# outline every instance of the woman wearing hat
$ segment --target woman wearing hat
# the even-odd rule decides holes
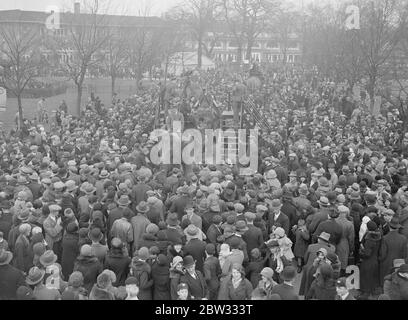
[[[175,256],[172,261],[170,265],[170,292],[171,300],[177,300],[178,296],[177,292],[177,288],[180,282],[180,278],[185,275],[185,271],[183,267],[183,258],[180,256]]]
[[[78,256],[74,265],[74,271],[79,271],[83,274],[84,278],[84,287],[89,293],[92,288],[92,286],[96,283],[97,277],[103,270],[102,264],[100,262],[93,252],[92,247],[86,244],[81,247],[80,251],[80,255]]]
[[[251,282],[245,278],[245,272],[241,264],[233,264],[231,274],[229,277],[222,285],[219,292],[218,296],[218,300],[250,300],[253,289]]]

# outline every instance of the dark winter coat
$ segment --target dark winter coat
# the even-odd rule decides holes
[[[252,224],[248,224],[248,230],[244,233],[242,237],[245,242],[246,242],[247,246],[247,252],[248,256],[250,256],[251,250],[255,248],[258,248],[264,243],[263,236],[261,229],[257,227]]]
[[[151,277],[151,268],[148,263],[141,260],[135,260],[131,262],[131,267],[133,275],[137,280],[139,289],[139,293],[138,296],[139,300],[152,300],[152,292],[153,280]]]
[[[196,276],[198,276],[194,279],[187,271],[180,279],[180,283],[184,283],[188,284],[189,292],[194,299],[199,300],[203,298],[209,298],[209,292],[204,277],[200,271],[196,270]]]
[[[16,292],[19,286],[25,285],[25,279],[22,272],[18,269],[8,264],[4,265],[0,265],[0,300],[16,300]]]
[[[128,256],[124,256],[121,247],[120,249],[112,248],[107,254],[105,258],[104,265],[104,269],[108,269],[114,272],[116,276],[116,282],[112,285],[116,287],[124,286],[129,272],[129,268],[131,260]]]
[[[143,247],[151,248],[153,246],[157,246],[157,238],[155,235],[147,233],[144,233],[142,236],[142,240],[139,242],[137,250]]]
[[[397,272],[392,273],[392,274],[385,277],[384,286],[384,294],[388,295],[391,301],[392,300],[408,300],[408,279],[403,278],[399,276]]]
[[[382,284],[384,280],[384,277],[390,273],[392,268],[394,259],[405,259],[407,255],[407,239],[404,235],[399,234],[397,230],[391,230],[388,234],[383,237],[383,239],[380,250],[380,258],[379,256],[380,264],[380,283]]]
[[[180,282],[181,277],[185,274],[184,273],[178,270],[173,269],[171,270],[170,271],[170,290],[171,300],[177,300],[178,296],[177,292],[177,288]]]
[[[256,260],[250,261],[248,265],[245,269],[246,273],[246,276],[250,281],[253,287],[256,288],[258,285],[260,278],[260,273],[265,266],[265,262],[267,261],[261,257],[260,257]]]
[[[218,296],[218,300],[250,300],[253,289],[253,287],[251,283],[248,279],[244,278],[242,279],[237,288],[234,288],[232,283],[232,279],[230,276],[229,278],[225,283],[225,287],[221,289]]]
[[[316,242],[318,237],[322,232],[330,233],[330,237],[329,242],[332,244],[337,246],[339,244],[343,234],[343,229],[341,225],[334,219],[329,219],[329,220],[321,222],[318,226],[313,234],[313,238]]]
[[[361,259],[360,272],[360,286],[362,291],[367,293],[373,292],[376,288],[380,286],[379,269],[379,257],[381,242],[381,233],[368,231],[364,237],[362,242],[362,246],[360,250],[359,255]]]
[[[25,236],[21,235],[20,234],[15,243],[14,250],[14,266],[22,271],[28,273],[28,272],[30,268],[33,264],[33,257],[29,254],[30,250],[30,244],[28,240]]]
[[[89,295],[89,300],[115,300],[115,297],[113,293],[106,289],[101,288],[96,284],[95,284],[92,289]]]
[[[168,263],[160,264],[157,262],[152,265],[151,271],[153,282],[153,300],[170,300],[170,276],[169,265]]]
[[[183,252],[185,256],[190,255],[193,257],[196,262],[196,269],[203,273],[203,267],[205,256],[205,250],[206,244],[205,242],[198,239],[192,239],[183,247]]]
[[[69,276],[73,271],[74,265],[77,258],[79,254],[79,247],[78,245],[79,237],[77,233],[73,234],[65,233],[62,240],[62,254],[61,261],[62,273],[67,280]]]
[[[206,233],[207,237],[207,240],[211,243],[215,245],[218,243],[217,240],[218,237],[222,235],[222,233],[221,229],[217,226],[213,224],[211,224],[208,229]]]
[[[203,268],[203,272],[207,285],[208,289],[210,293],[210,300],[213,300],[217,298],[217,296],[219,285],[219,277],[221,274],[221,268],[219,262],[219,261],[216,257],[212,256],[211,256],[207,258],[206,257]]]
[[[89,293],[96,282],[98,275],[103,271],[103,267],[98,258],[94,256],[90,257],[86,256],[79,255],[75,263],[73,271],[80,271],[84,278],[83,286]]]
[[[336,289],[334,279],[329,279],[325,281],[324,281],[322,277],[319,276],[318,278],[314,279],[309,289],[305,298],[307,300],[312,300],[316,299],[319,300],[334,300],[337,293],[336,294]]]
[[[294,252],[295,257],[299,257],[303,258],[306,252],[307,248],[309,244],[310,236],[308,230],[304,230],[299,228],[297,228],[295,232],[296,239],[294,247]]]

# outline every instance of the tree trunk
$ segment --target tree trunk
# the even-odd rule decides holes
[[[83,89],[82,86],[83,83],[82,82],[78,84],[77,85],[77,100],[76,105],[77,109],[77,113],[80,118],[81,114],[81,102]]]
[[[202,36],[201,33],[198,39],[197,57],[198,58],[197,62],[197,66],[199,70],[201,70],[202,64],[202,53],[203,49],[202,44]]]
[[[368,86],[367,84],[367,89],[370,99],[370,111],[373,112],[374,108],[375,89],[376,77],[371,75],[369,77]]]
[[[20,130],[22,126],[23,120],[23,113],[22,106],[21,95],[21,91],[17,93],[18,107],[18,130]]]
[[[246,51],[246,60],[251,61],[251,56],[253,43],[254,41],[252,37],[251,36],[248,40]]]
[[[113,74],[111,74],[111,92],[112,100],[114,95],[115,91],[115,88],[116,76]]]
[[[240,65],[242,61],[242,45],[240,44],[238,45],[237,54],[237,61]]]

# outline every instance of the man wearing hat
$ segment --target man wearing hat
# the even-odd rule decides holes
[[[390,229],[389,233],[384,236],[382,240],[379,257],[380,265],[380,281],[383,285],[384,277],[390,273],[392,268],[394,259],[407,259],[407,238],[399,233],[400,226],[398,218],[394,216],[389,224]]]
[[[281,298],[283,300],[299,300],[299,298],[298,294],[296,294],[294,287],[294,281],[296,277],[296,269],[292,266],[286,266],[283,270],[280,275],[280,277],[283,281],[283,283],[277,285],[272,288],[271,294],[278,294]]]
[[[203,267],[203,272],[209,291],[209,300],[216,300],[218,292],[219,286],[219,278],[221,274],[221,269],[220,264],[218,259],[214,256],[216,252],[215,245],[211,243],[206,245],[205,251],[206,257]]]
[[[141,247],[139,250],[135,251],[135,255],[132,260],[131,265],[130,274],[139,280],[139,291],[138,298],[141,300],[152,300],[152,292],[153,280],[151,277],[151,267],[146,261],[150,256],[149,250],[145,247]]]
[[[127,251],[128,253],[132,247],[132,245],[134,241],[134,235],[133,224],[129,222],[132,218],[130,211],[125,211],[120,219],[115,220],[110,231],[110,239],[115,238],[120,238],[123,243]]]
[[[144,201],[142,201],[136,206],[137,214],[138,215],[134,216],[130,219],[130,223],[133,230],[133,253],[138,247],[139,249],[140,242],[142,239],[142,237],[145,232],[147,227],[151,222],[146,216],[146,214],[149,210],[149,205]]]
[[[61,257],[61,253],[62,245],[61,243],[63,230],[61,217],[59,216],[61,208],[59,205],[53,204],[49,206],[50,213],[43,223],[43,226],[45,234],[45,240],[50,248],[56,253],[59,258]]]
[[[222,224],[222,217],[219,215],[214,215],[212,218],[212,222],[210,226],[208,228],[206,234],[207,238],[208,239],[206,240],[213,244],[216,245],[220,242],[218,240],[220,236],[222,236],[223,233],[221,228]]]
[[[349,290],[347,286],[347,279],[344,277],[340,277],[336,282],[336,290],[337,294],[335,298],[335,300],[356,300],[353,295],[349,292]]]
[[[353,255],[355,237],[354,224],[348,219],[350,211],[349,208],[343,205],[338,206],[339,217],[335,219],[337,223],[341,226],[342,230],[342,234],[336,248],[336,252],[339,257],[341,264],[342,275],[345,274],[345,270],[348,264],[348,257]]]
[[[247,246],[247,252],[248,256],[250,255],[251,251],[255,248],[260,248],[261,246],[264,242],[263,235],[261,229],[255,226],[254,225],[254,221],[256,217],[255,213],[251,212],[246,212],[245,215],[245,219],[248,230],[244,233],[242,237],[245,242]]]
[[[325,196],[321,196],[319,200],[318,199],[319,208],[316,212],[306,217],[306,225],[310,233],[313,234],[316,230],[319,224],[322,222],[327,220],[329,216],[330,210],[330,206],[329,199]]]
[[[185,210],[186,214],[182,217],[182,222],[187,219],[198,228],[201,230],[202,230],[202,218],[198,215],[195,213],[194,208],[191,202],[186,205],[186,209]]]
[[[389,298],[389,300],[408,300],[408,264],[402,263],[393,273],[385,278],[384,285],[384,292]]]
[[[36,300],[60,300],[61,296],[60,292],[56,289],[52,288],[47,288],[44,284],[45,270],[40,269],[34,265],[29,271],[26,280],[27,285],[34,287],[33,291],[33,295]]]
[[[108,234],[111,229],[114,222],[122,217],[125,211],[129,211],[131,215],[132,214],[133,214],[132,210],[128,207],[131,202],[128,196],[127,195],[123,195],[115,202],[117,203],[117,207],[113,208],[109,213],[107,220],[107,226]]]
[[[281,227],[285,230],[285,234],[288,234],[290,225],[289,218],[282,212],[281,211],[282,205],[280,200],[278,199],[274,199],[268,203],[269,205],[270,212],[268,218],[269,230],[270,234],[273,231],[274,227]]]
[[[184,247],[183,250],[184,255],[191,255],[194,259],[196,263],[196,269],[203,272],[203,266],[205,257],[205,253],[206,243],[198,238],[201,230],[193,224],[191,224],[186,228],[185,232],[187,236],[188,241]]]
[[[101,244],[101,241],[104,237],[103,233],[101,232],[100,228],[94,227],[88,232],[88,237],[92,242],[91,246],[96,256],[103,265],[105,258],[105,257],[108,251],[108,246],[103,244]]]
[[[16,240],[14,247],[14,263],[15,267],[26,273],[27,273],[29,269],[32,265],[32,258],[29,253],[30,251],[30,244],[29,237],[31,233],[31,225],[27,223],[22,223],[19,227],[19,235]]]
[[[196,269],[196,264],[194,258],[190,255],[186,255],[183,260],[183,265],[187,272],[180,278],[180,283],[187,283],[192,299],[199,300],[209,300],[209,291],[204,277],[200,271]]]
[[[186,206],[192,201],[188,193],[189,192],[188,187],[189,186],[184,186],[179,188],[180,195],[173,201],[169,210],[171,212],[176,212],[178,216],[178,220],[179,218],[180,222],[184,214]]]
[[[336,246],[338,245],[342,237],[342,233],[343,231],[341,225],[335,220],[339,217],[339,212],[337,208],[333,207],[331,207],[329,212],[328,219],[320,223],[317,227],[315,231],[312,236],[313,241],[317,241],[318,236],[323,232],[330,234],[330,243]]]
[[[16,294],[18,287],[25,284],[25,280],[22,271],[9,264],[13,259],[13,254],[9,251],[2,249],[0,249],[0,300],[16,300]]]
[[[173,244],[180,244],[185,242],[185,237],[183,231],[180,226],[179,227],[180,222],[178,218],[177,213],[169,213],[166,220],[167,227],[164,231],[166,235],[168,241],[169,241]]]
[[[151,186],[150,186],[144,181],[146,180],[144,176],[138,176],[138,180],[136,184],[133,186],[131,194],[133,200],[134,200],[133,204],[134,208],[142,201],[145,201],[147,198],[147,192],[152,190]]]
[[[33,196],[33,200],[40,198],[41,194],[41,185],[38,183],[39,179],[38,173],[34,171],[29,177],[30,181],[27,187],[31,192]]]

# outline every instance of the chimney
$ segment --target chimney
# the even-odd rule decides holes
[[[80,13],[80,2],[75,2],[74,5],[74,13],[75,15],[79,15]]]

